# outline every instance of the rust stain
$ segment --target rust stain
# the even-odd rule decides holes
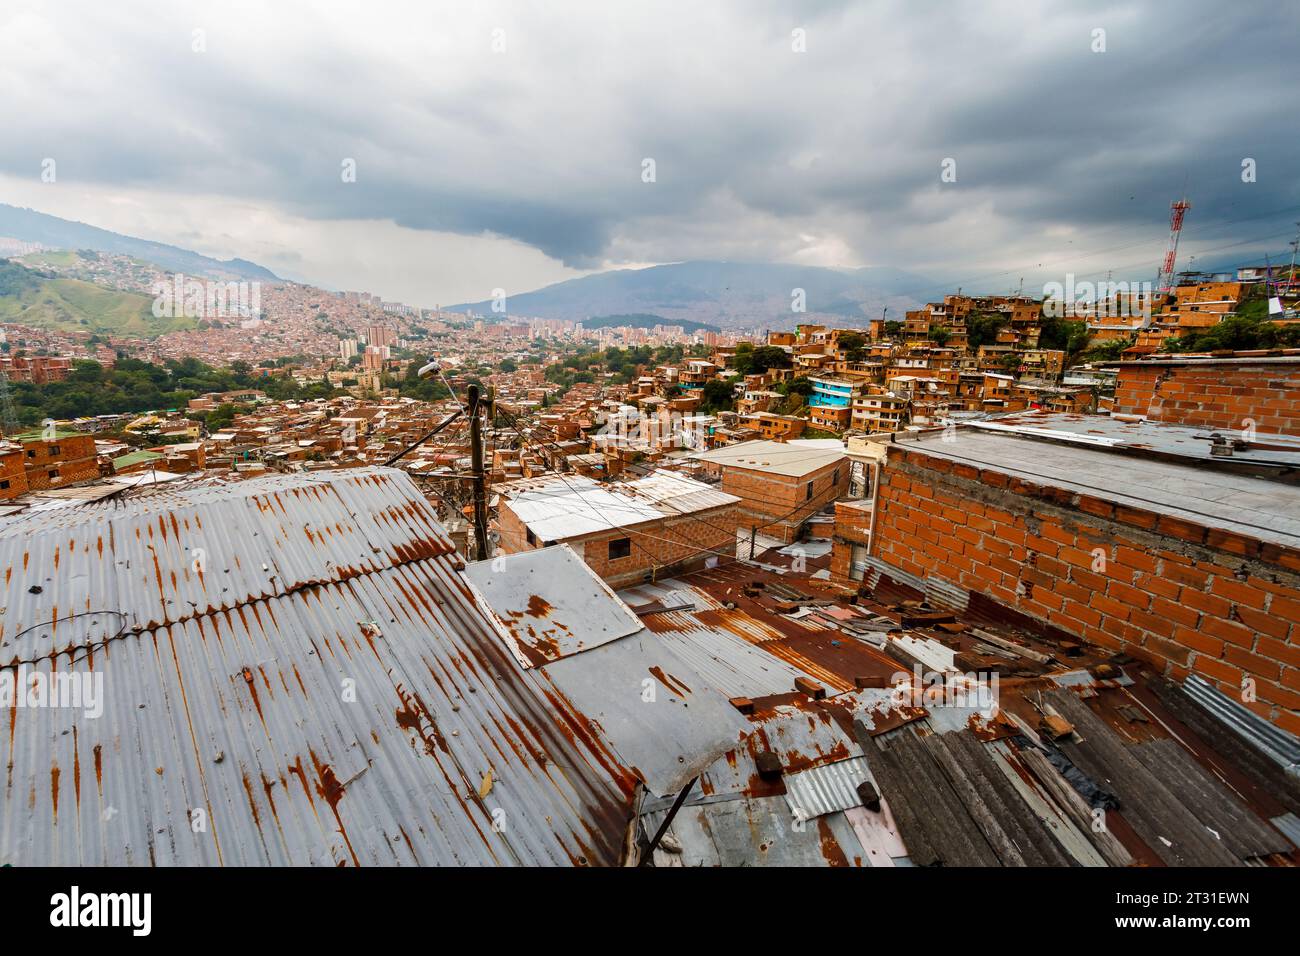
[[[527,606],[529,615],[536,617],[546,617],[553,608],[551,604],[538,595],[535,594],[530,596]]]
[[[818,820],[818,829],[821,852],[831,867],[847,867],[851,865],[830,829],[829,822],[825,816],[820,816]]]
[[[78,741],[79,737],[77,726],[75,724],[72,729],[74,746],[74,766],[73,770],[74,784],[74,794],[77,807],[79,810],[80,804],[80,782],[81,778]]]
[[[338,825],[338,831],[345,843],[355,866],[361,866],[356,855],[339,813],[338,805],[345,792],[345,787],[338,780],[330,765],[321,762],[313,750],[309,751],[317,776],[315,787],[318,794],[323,797],[330,806]]]
[[[651,674],[672,693],[681,696],[686,696],[690,694],[690,688],[681,681],[671,675],[667,674],[656,664],[648,669]]]

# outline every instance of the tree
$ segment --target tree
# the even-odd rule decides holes
[[[793,366],[793,361],[789,353],[777,346],[761,346],[752,351],[750,366],[750,373],[755,374],[761,373],[773,368],[784,369]]]
[[[733,387],[730,383],[720,379],[712,379],[704,384],[701,410],[707,412],[730,410],[734,407],[734,394]]]
[[[1284,326],[1248,316],[1232,316],[1207,329],[1191,331],[1165,341],[1161,350],[1176,353],[1287,348],[1300,346],[1300,328],[1293,326]]]
[[[980,346],[994,344],[997,338],[997,334],[1007,321],[1006,317],[999,313],[986,313],[972,312],[967,319],[967,346],[970,351],[976,352]]]
[[[1086,322],[1081,320],[1069,320],[1059,317],[1044,315],[1040,324],[1039,346],[1043,348],[1064,351],[1066,355],[1066,364],[1073,364],[1076,357],[1086,349],[1091,338]]]
[[[814,389],[812,382],[807,376],[799,376],[787,382],[779,383],[776,390],[787,396],[796,395],[806,398],[812,394]]]

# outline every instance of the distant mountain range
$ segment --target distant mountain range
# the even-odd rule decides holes
[[[280,281],[269,269],[242,259],[220,260],[171,245],[127,236],[82,223],[63,219],[28,209],[0,203],[0,237],[33,243],[57,249],[86,249],[133,257],[150,262],[170,272],[179,272],[191,276],[229,281],[242,279],[269,282]]]
[[[644,268],[611,271],[557,283],[535,291],[506,297],[507,316],[581,320],[619,314],[649,314],[673,324],[689,321],[725,328],[749,327],[790,328],[802,322],[833,321],[860,323],[880,316],[887,306],[890,318],[902,319],[904,310],[920,307],[925,297],[941,291],[927,278],[890,267],[835,269],[774,263],[695,261]],[[494,316],[491,300],[443,307]],[[795,290],[803,290],[805,312],[793,311]]]

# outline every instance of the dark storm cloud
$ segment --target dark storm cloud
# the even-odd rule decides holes
[[[1299,202],[1292,52],[1300,15],[1291,3],[1248,8],[1206,1],[1171,4],[596,4],[461,6],[439,15],[421,5],[358,4],[322,11],[306,6],[172,5],[135,20],[101,4],[19,4],[0,30],[0,79],[11,93],[0,104],[0,172],[33,176],[41,157],[58,156],[63,174],[90,183],[253,200],[311,219],[387,219],[409,228],[508,237],[580,269],[618,258],[663,261],[740,252],[751,258],[841,256],[849,264],[986,261],[1000,243],[1010,258],[1033,255],[1053,229],[1110,230],[1126,226],[1158,238],[1171,200],[1187,185],[1204,236],[1240,240],[1289,223]],[[958,183],[939,183],[940,161],[956,159]],[[1242,158],[1258,160],[1258,183],[1241,183]],[[340,181],[343,158],[356,159],[357,183]],[[1094,27],[1106,30],[1106,53],[1090,50]],[[807,53],[790,49],[795,28],[806,30]],[[655,160],[658,181],[643,183],[640,164]],[[191,49],[195,28],[206,29],[206,53]],[[505,52],[493,53],[494,30],[503,30]]]

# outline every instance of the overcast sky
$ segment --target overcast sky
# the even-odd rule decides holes
[[[497,286],[512,294],[602,268],[696,259],[769,260],[841,267],[888,265],[992,290],[1114,269],[1116,278],[1152,279],[1167,239],[1168,204],[1186,189],[1191,202],[1181,260],[1222,261],[1285,250],[1300,216],[1295,40],[1300,33],[1300,4],[981,2],[564,2],[245,2],[4,0],[0,16],[0,200],[217,256],[250,258],[289,278],[429,305],[487,298]],[[40,181],[43,159],[57,160],[57,182]],[[944,159],[955,160],[956,182],[941,182]],[[1255,159],[1255,183],[1241,181],[1245,158]],[[655,182],[643,182],[644,160],[654,159]],[[342,181],[348,159],[355,161],[355,182]]]

